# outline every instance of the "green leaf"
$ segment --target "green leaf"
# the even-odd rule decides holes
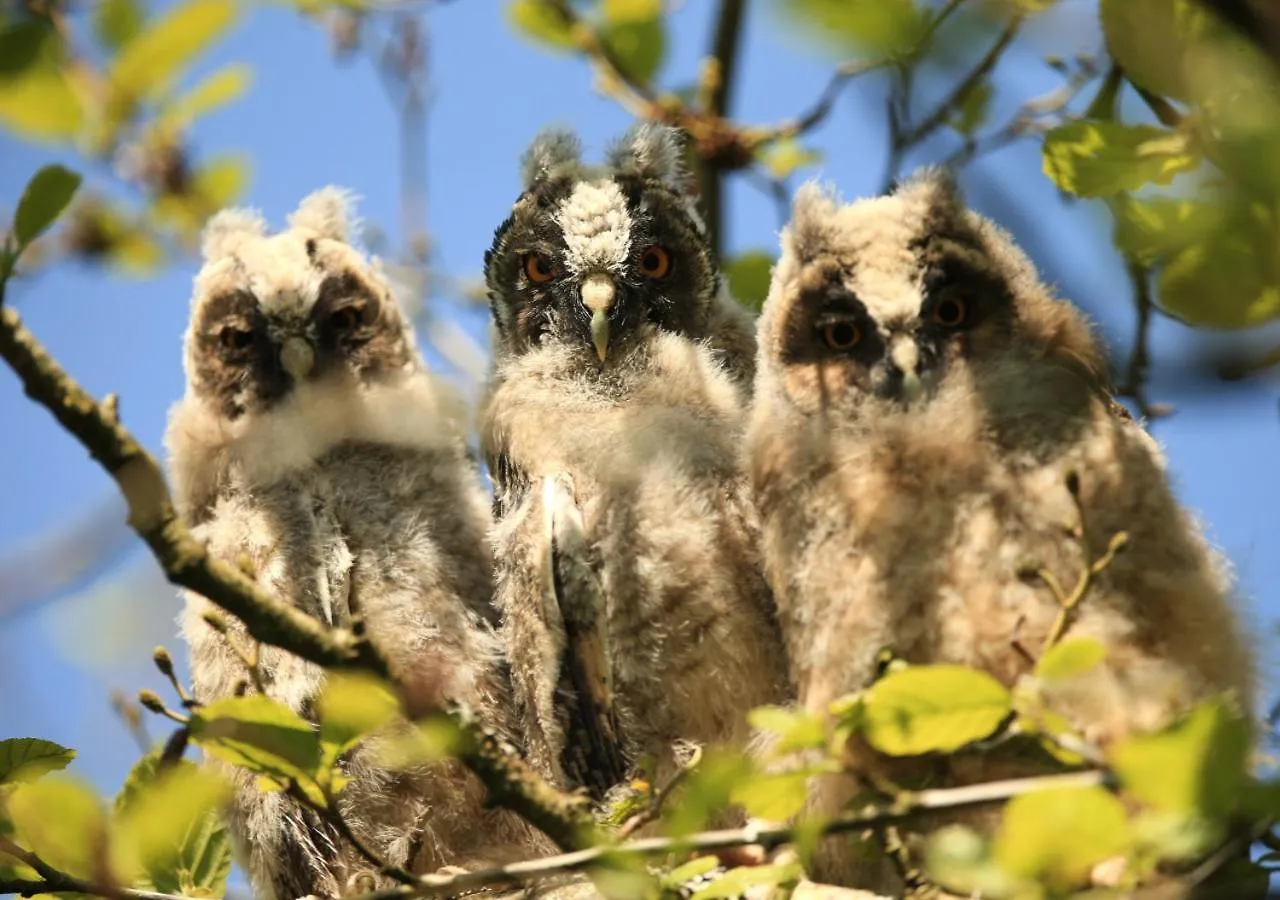
[[[1098,640],[1090,637],[1072,637],[1055,644],[1040,659],[1035,668],[1035,675],[1045,681],[1057,681],[1071,679],[1092,669],[1102,662],[1107,653],[1106,647]]]
[[[646,22],[659,18],[662,14],[662,0],[602,0],[601,7],[603,15],[605,21],[611,23],[634,22]]]
[[[1236,809],[1246,782],[1246,762],[1249,750],[1249,731],[1245,721],[1222,702],[1208,701],[1199,706],[1188,716],[1159,733],[1132,737],[1115,748],[1110,760],[1125,790],[1153,810],[1217,819],[1226,817]]]
[[[1038,880],[1052,888],[1061,889],[1081,885],[1095,864],[1124,852],[1131,839],[1122,802],[1100,787],[1044,790],[1016,797],[1007,805],[1001,826],[994,842],[993,855],[1005,872]]]
[[[1115,224],[1114,241],[1121,250],[1144,265],[1154,266],[1174,255],[1194,241],[1207,236],[1212,232],[1212,220],[1217,217],[1207,204],[1192,200],[1158,196],[1137,198],[1121,194],[1109,201]]]
[[[785,13],[795,18],[814,36],[845,53],[871,54],[877,56],[896,57],[910,54],[917,50],[928,26],[927,13],[910,0],[778,0]]]
[[[949,125],[962,135],[969,136],[976,132],[987,120],[994,91],[990,81],[982,81],[969,91],[958,108],[949,119]]]
[[[748,715],[749,724],[758,731],[767,732],[776,737],[769,745],[770,752],[774,755],[800,750],[823,747],[826,742],[826,729],[824,719],[820,716],[800,710],[775,706],[763,706],[751,710]]]
[[[624,74],[633,81],[642,84],[649,84],[658,72],[665,58],[666,48],[666,36],[664,23],[661,15],[647,20],[633,20],[607,21],[600,30],[599,38],[610,51]]]
[[[690,900],[715,900],[740,897],[749,888],[760,886],[777,886],[797,882],[803,875],[803,870],[797,862],[771,865],[745,866],[732,869],[710,883],[700,888],[692,894]]]
[[[407,730],[378,743],[377,763],[387,768],[398,770],[410,769],[455,755],[462,747],[462,734],[457,723],[448,717],[440,715],[413,722]]]
[[[823,157],[820,151],[803,147],[793,139],[787,138],[767,144],[758,155],[762,164],[775,179],[784,179],[798,169],[820,163]]]
[[[570,22],[561,15],[552,4],[543,0],[511,0],[506,7],[507,19],[516,31],[537,43],[555,50],[573,50],[576,44]]]
[[[41,26],[25,24],[0,30],[0,121],[20,135],[34,140],[49,141],[69,140],[78,134],[85,120],[83,103],[63,71],[63,48],[52,30]]]
[[[1099,10],[1108,52],[1123,67],[1126,76],[1137,84],[1156,94],[1184,101],[1191,99],[1192,93],[1188,78],[1195,73],[1189,67],[1193,50],[1208,36],[1212,27],[1211,14],[1194,0],[1101,0]]]
[[[334,760],[358,743],[365,736],[378,731],[396,719],[402,711],[397,697],[383,680],[371,675],[362,673],[335,672],[328,675],[325,687],[319,698],[318,709],[321,742],[325,747],[327,760]]]
[[[807,771],[771,774],[756,774],[740,781],[732,787],[729,797],[731,802],[740,805],[753,817],[776,822],[786,821],[803,809],[807,800],[808,780],[812,773]]]
[[[1202,162],[1188,135],[1148,125],[1127,125],[1115,122],[1078,120],[1057,127],[1046,133],[1043,148],[1043,170],[1063,190],[1079,196],[1109,196],[1124,191],[1135,190],[1149,183],[1167,184],[1178,174],[1194,170]]]
[[[664,805],[663,814],[667,833],[674,836],[684,835],[703,829],[713,814],[726,808],[733,787],[753,773],[751,760],[740,754],[707,750],[699,764],[686,778],[677,802]]]
[[[152,752],[135,766],[116,802],[116,839],[113,843],[118,869],[123,872],[145,871],[148,883],[160,892],[202,896],[222,896],[232,861],[228,834],[221,820],[221,808],[231,794],[231,785],[211,772],[183,759],[158,771],[158,753]]]
[[[28,183],[19,202],[14,219],[14,235],[18,244],[19,252],[54,223],[69,204],[81,182],[81,176],[60,165],[53,164],[44,167],[37,172]]]
[[[79,877],[89,877],[93,874],[106,839],[105,816],[97,798],[85,781],[65,774],[56,774],[34,783],[20,785],[7,799],[7,812],[15,830],[17,843],[33,852],[54,867]]]
[[[674,891],[687,882],[700,877],[714,870],[720,864],[717,856],[702,856],[694,859],[664,874],[661,879],[662,886],[666,889]]]
[[[239,12],[236,0],[187,0],[157,19],[121,49],[109,73],[113,87],[125,96],[143,98],[154,97],[166,90],[174,79],[202,53],[210,48],[236,22]]]
[[[730,291],[736,300],[744,306],[755,311],[760,310],[768,294],[772,269],[774,261],[770,254],[761,250],[745,251],[723,265],[724,274],[728,281]]]
[[[52,25],[40,20],[28,20],[0,28],[0,90],[4,89],[4,82],[21,74],[38,63],[45,54],[56,53],[57,37]]]
[[[31,738],[8,738],[0,741],[0,784],[34,781],[46,773],[63,769],[76,757],[76,751],[46,740]]]
[[[984,838],[971,828],[960,825],[948,825],[929,835],[925,856],[925,867],[931,879],[952,892],[991,898],[1016,896],[1017,879],[1004,872],[991,857],[990,848]]]
[[[189,725],[192,739],[214,757],[279,781],[294,778],[314,778],[321,762],[321,747],[318,732],[290,709],[260,694],[226,698],[192,711]]]
[[[198,118],[239,98],[248,88],[252,81],[252,69],[245,64],[231,64],[209,75],[189,91],[177,98],[166,108],[162,117],[166,127],[183,127]]]
[[[862,729],[868,741],[878,750],[893,755],[915,755],[931,752],[951,752],[970,743],[991,736],[1012,709],[1012,698],[1008,691],[989,674],[958,665],[910,666],[885,676],[866,692]]]
[[[93,29],[97,38],[104,46],[113,51],[118,50],[139,34],[145,22],[145,12],[139,0],[101,0],[94,6],[92,18]]]

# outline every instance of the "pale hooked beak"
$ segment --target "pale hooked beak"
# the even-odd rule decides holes
[[[902,374],[901,396],[905,402],[911,403],[923,392],[923,384],[918,372],[920,360],[918,346],[913,338],[905,336],[899,336],[891,343],[889,355],[891,361]]]
[[[596,273],[587,277],[582,284],[580,293],[583,304],[592,312],[590,327],[592,340],[601,363],[606,359],[610,334],[609,315],[616,298],[616,287],[613,281],[607,274]]]
[[[286,372],[296,381],[301,381],[307,377],[313,369],[315,360],[315,351],[311,344],[303,338],[297,337],[291,337],[285,340],[280,352],[281,363]]]

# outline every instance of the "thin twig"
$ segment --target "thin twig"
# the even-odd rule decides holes
[[[1166,411],[1149,403],[1146,391],[1146,386],[1150,361],[1149,341],[1152,313],[1154,305],[1151,290],[1149,270],[1136,260],[1126,259],[1126,266],[1132,288],[1136,319],[1134,342],[1128,361],[1124,383],[1117,389],[1120,394],[1131,398],[1135,403],[1141,416],[1148,420],[1164,415]]]
[[[625,841],[646,825],[658,819],[667,800],[695,769],[702,759],[702,747],[696,747],[691,758],[683,764],[679,768],[662,788],[653,794],[648,805],[621,825],[615,835],[616,840]]]

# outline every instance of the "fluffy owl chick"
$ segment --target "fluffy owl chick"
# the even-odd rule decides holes
[[[1051,295],[1007,233],[965,208],[947,176],[925,170],[887,196],[844,205],[812,184],[799,191],[760,322],[758,372],[747,445],[751,478],[762,521],[764,555],[801,703],[812,712],[871,683],[883,647],[912,663],[957,663],[985,670],[1009,686],[1031,669],[1059,614],[1060,603],[1041,580],[1019,577],[1028,565],[1045,569],[1070,589],[1087,563],[1103,555],[1114,533],[1128,532],[1128,549],[1098,574],[1064,634],[1098,638],[1108,648],[1105,662],[1052,701],[1089,739],[1105,744],[1132,729],[1156,728],[1200,697],[1230,691],[1247,710],[1252,698],[1251,657],[1229,603],[1225,567],[1170,492],[1160,451],[1145,431],[1111,400],[1104,381],[1105,357],[1080,311]],[[1087,528],[1084,542],[1067,534],[1079,519],[1066,476],[1075,471]],[[819,789],[828,809],[852,794],[852,786],[831,781]]]
[[[263,220],[251,211],[225,210],[208,225],[185,344],[186,394],[172,411],[166,439],[179,508],[214,555],[249,567],[265,590],[328,625],[349,628],[357,616],[412,694],[464,701],[499,728],[510,704],[491,604],[492,578],[486,539],[489,515],[477,473],[466,457],[460,405],[426,373],[411,331],[379,270],[348,243],[348,200],[341,191],[327,187],[304,200],[283,232],[270,235]],[[341,796],[341,806],[359,839],[391,861],[421,871],[527,856],[540,839],[503,813],[485,811],[483,786],[456,763],[443,763],[401,774],[378,768],[368,747],[357,750],[347,764],[352,781]],[[248,774],[237,770],[239,789],[233,815],[234,832],[257,895],[285,900],[309,894],[336,897],[369,867],[347,843],[289,798],[259,792]],[[192,594],[182,617],[197,698],[206,702],[231,695],[249,675],[230,641],[249,647],[242,624],[232,620],[225,636],[205,622],[208,602]],[[323,670],[270,646],[261,648],[260,670],[266,694],[308,717],[324,682]]]
[[[598,797],[609,786],[570,758],[587,744],[591,723],[575,721],[582,697],[564,673],[604,670],[626,759],[655,756],[660,780],[670,774],[675,740],[729,745],[745,739],[747,710],[785,697],[785,668],[768,592],[758,565],[756,528],[738,458],[745,420],[744,381],[749,371],[750,321],[720,292],[705,233],[686,196],[677,134],[669,129],[643,125],[618,141],[602,169],[583,166],[575,138],[561,133],[542,135],[527,155],[525,188],[485,260],[498,348],[481,422],[482,444],[496,488],[497,594],[526,741],[532,761],[563,784],[588,785]],[[600,640],[569,634],[556,605],[561,582],[548,553],[548,522],[557,518],[544,479],[567,485],[581,510],[582,543],[598,567],[602,608],[585,617],[600,625]]]

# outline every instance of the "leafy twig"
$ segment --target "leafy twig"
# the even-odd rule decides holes
[[[1150,283],[1150,271],[1134,259],[1126,259],[1126,265],[1133,292],[1136,317],[1134,342],[1129,358],[1124,383],[1117,389],[1120,395],[1130,397],[1135,403],[1141,416],[1145,419],[1150,420],[1167,415],[1170,410],[1164,404],[1150,404],[1146,391],[1147,376],[1150,363],[1149,341],[1152,312],[1154,307]]]
[[[695,747],[693,754],[672,776],[667,783],[653,794],[647,807],[633,815],[618,828],[615,836],[620,842],[628,839],[644,826],[658,819],[666,802],[672,794],[696,768],[702,759],[702,747]]]

